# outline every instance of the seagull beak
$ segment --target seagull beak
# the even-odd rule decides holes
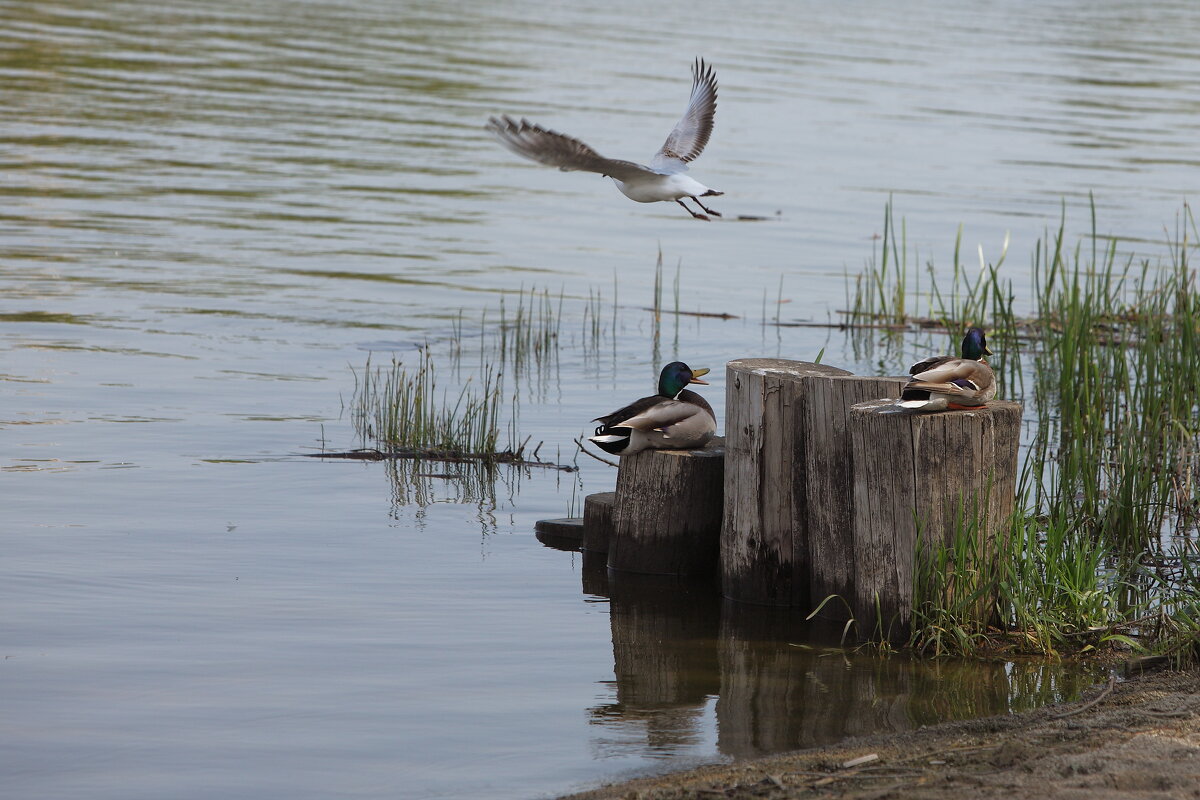
[[[708,382],[699,379],[710,372],[709,368],[701,368],[692,371],[692,377],[689,381],[689,383],[708,385]]]

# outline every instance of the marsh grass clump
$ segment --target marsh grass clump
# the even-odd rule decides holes
[[[515,310],[511,308],[501,296],[499,329],[496,344],[497,361],[511,365],[517,373],[527,371],[532,364],[540,368],[558,356],[564,295],[561,290],[555,298],[546,288],[540,291],[532,287],[527,292],[523,288],[518,292]]]
[[[356,384],[352,406],[353,422],[363,444],[375,443],[393,451],[405,451],[436,457],[468,457],[490,459],[519,457],[523,448],[510,442],[504,453],[498,452],[503,388],[500,374],[485,364],[478,378],[469,378],[455,395],[444,389],[440,392],[432,358],[426,347],[420,351],[411,367],[395,358],[388,367],[374,367],[369,359],[363,371],[355,373]]]
[[[1029,484],[1038,507],[1051,518],[1067,516],[1129,557],[1163,542],[1162,538],[1195,530],[1194,476],[1200,423],[1200,349],[1196,348],[1200,308],[1184,244],[1174,265],[1158,271],[1145,262],[1135,267],[1130,259],[1118,266],[1114,241],[1104,252],[1100,264],[1083,266],[1077,248],[1072,268],[1064,269],[1060,243],[1042,250],[1050,265],[1046,271],[1034,270],[1039,282],[1037,313],[1032,324],[1038,348],[1034,355],[1032,407],[1038,424],[1029,459]]]
[[[962,226],[957,231],[951,261],[951,275],[940,278],[932,258],[925,263],[925,283],[923,287],[919,252],[910,256],[905,222],[901,219],[899,238],[890,200],[885,207],[882,236],[877,240],[878,246],[863,270],[846,283],[846,309],[839,311],[850,330],[882,329],[901,332],[917,329],[969,327],[962,321],[1013,321],[1013,290],[1010,281],[1001,277],[1000,270],[1006,258],[1009,242],[1007,236],[995,264],[986,261],[981,244],[978,255],[979,269],[973,272],[962,261]]]
[[[875,274],[858,278],[850,318],[902,325],[911,333],[937,325],[956,337],[969,324],[983,324],[999,356],[992,363],[1008,397],[1024,401],[1026,422],[1017,509],[1009,530],[979,553],[979,532],[970,512],[962,514],[953,544],[924,550],[914,586],[914,645],[931,653],[968,652],[993,646],[1045,654],[1116,648],[1156,648],[1196,656],[1200,641],[1200,587],[1197,564],[1200,519],[1196,478],[1200,465],[1200,300],[1189,258],[1197,228],[1186,207],[1165,264],[1119,255],[1117,239],[1098,234],[1093,206],[1091,235],[1070,248],[1065,240],[1065,221],[1034,250],[1031,308],[1020,317],[1014,311],[1014,292],[994,265],[983,264],[974,278],[956,265],[949,286],[941,292],[931,270],[921,317],[917,300],[896,285],[907,279],[890,220],[884,244],[894,251]]]
[[[901,242],[897,243],[890,199],[885,207],[882,235],[876,240],[880,245],[878,251],[874,250],[863,271],[854,276],[852,295],[850,291],[851,283],[847,281],[847,310],[843,311],[850,325],[857,328],[904,326],[910,321],[908,300],[910,291],[909,252],[904,221],[901,221]]]
[[[1004,544],[991,538],[981,524],[982,515],[978,509],[988,507],[987,495],[972,502],[959,502],[954,511],[954,536],[949,545],[936,545],[921,538],[919,524],[913,584],[913,631],[910,643],[915,650],[924,654],[971,653],[987,645],[987,624],[996,622],[999,616],[995,601],[1003,577],[1001,567],[1003,560],[996,551]]]

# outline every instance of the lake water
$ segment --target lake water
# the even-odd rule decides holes
[[[358,445],[348,410],[365,360],[412,359],[427,340],[446,387],[455,392],[492,347],[502,298],[510,311],[522,287],[562,294],[562,349],[534,365],[507,365],[520,436],[543,442],[542,455],[569,464],[589,419],[649,391],[662,360],[677,357],[715,371],[707,396],[721,415],[725,360],[775,354],[877,371],[835,331],[762,326],[763,317],[824,322],[845,306],[845,276],[870,259],[890,195],[914,251],[948,269],[959,224],[967,257],[995,259],[1011,233],[1007,269],[1021,286],[1035,241],[1065,213],[1072,242],[1089,229],[1093,193],[1099,229],[1156,258],[1197,178],[1200,6],[1189,2],[856,3],[702,2],[657,11],[637,4],[306,2],[0,1],[0,495],[5,513],[0,564],[0,780],[13,798],[540,797],[643,771],[816,744],[847,736],[1020,708],[1075,695],[1094,676],[1027,664],[923,664],[849,656],[813,643],[793,621],[668,586],[615,582],[576,555],[541,546],[533,522],[579,509],[584,493],[611,489],[614,471],[584,457],[578,473],[501,470],[496,486],[477,486],[443,468],[309,459],[304,454]],[[497,146],[482,129],[488,115],[509,112],[578,136],[606,155],[647,161],[684,108],[695,55],[714,64],[721,86],[714,136],[692,174],[726,193],[711,203],[726,219],[696,223],[674,204],[634,205],[599,176],[537,168]],[[658,252],[683,308],[737,316],[665,321],[657,339],[649,313]],[[603,326],[591,335],[588,296],[602,295]]]

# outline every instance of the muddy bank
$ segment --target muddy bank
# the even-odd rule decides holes
[[[569,800],[651,800],[824,798],[962,800],[966,798],[1117,800],[1131,798],[1200,798],[1200,669],[1186,672],[1159,672],[1091,690],[1080,701],[1014,715],[942,724],[911,732],[852,739],[836,745],[637,780],[570,795]]]

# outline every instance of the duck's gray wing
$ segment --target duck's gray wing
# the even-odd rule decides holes
[[[909,374],[915,376],[946,362],[958,360],[956,356],[945,355],[928,358],[914,364],[909,369]]]
[[[655,173],[644,166],[628,161],[605,158],[580,140],[540,126],[523,119],[519,122],[507,116],[491,117],[485,128],[497,138],[499,142],[516,154],[545,165],[556,167],[563,171],[588,171],[625,181]]]
[[[695,415],[700,410],[695,406],[673,399],[656,395],[640,399],[608,415],[595,419],[607,427],[616,426],[628,427],[646,431],[667,427]]]
[[[713,128],[717,96],[717,83],[713,68],[698,58],[693,66],[693,85],[690,100],[687,109],[660,149],[654,156],[650,165],[653,170],[664,173],[686,171],[687,163],[699,157],[709,140]]]

